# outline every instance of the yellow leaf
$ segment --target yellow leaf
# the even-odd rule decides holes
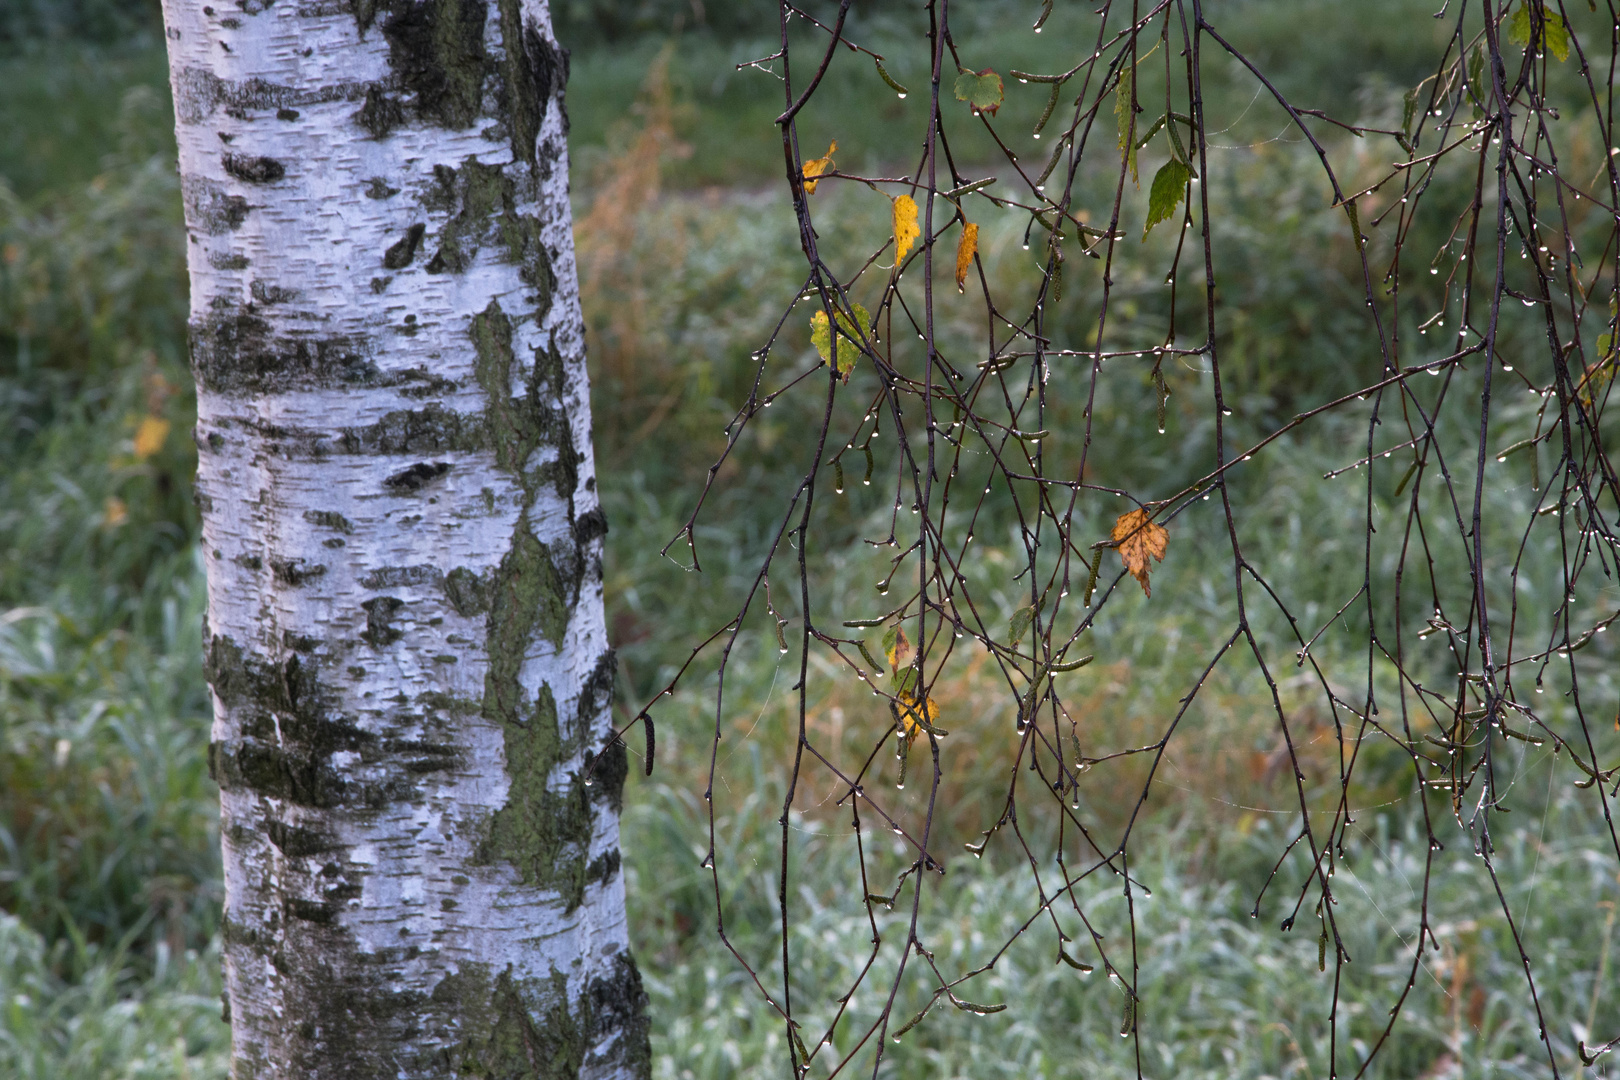
[[[1150,514],[1144,509],[1137,509],[1120,515],[1111,533],[1111,539],[1116,542],[1125,568],[1139,581],[1146,595],[1151,596],[1149,583],[1150,557],[1162,561],[1166,551],[1168,534],[1164,527],[1150,520]]]
[[[956,281],[960,293],[964,290],[964,283],[977,251],[978,241],[978,225],[973,223],[964,223],[963,230],[959,243],[956,259]]]
[[[923,703],[909,691],[903,691],[898,696],[898,704],[896,712],[901,729],[908,740],[913,739],[925,727],[936,728],[939,715],[939,709],[934,699],[929,697]]]
[[[837,145],[836,140],[832,140],[826,155],[822,157],[805,161],[802,167],[802,172],[804,179],[804,189],[807,194],[814,194],[818,183],[814,178],[833,170],[835,166],[832,155],[836,152]]]
[[[896,243],[896,267],[900,266],[909,250],[920,234],[918,223],[918,208],[911,196],[901,195],[894,199],[892,205],[893,230]]]
[[[127,507],[123,500],[115,496],[108,496],[104,503],[103,528],[115,528],[124,524],[128,519]]]
[[[145,460],[153,456],[161,450],[170,430],[171,425],[169,421],[157,416],[148,414],[142,417],[133,441],[133,451],[137,460]]]

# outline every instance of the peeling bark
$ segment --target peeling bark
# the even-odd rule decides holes
[[[165,0],[192,283],[192,360],[198,387],[199,494],[209,572],[207,667],[216,713],[209,761],[221,789],[226,878],[225,971],[235,1077],[645,1077],[649,1068],[645,996],[628,948],[617,839],[625,752],[606,753],[589,784],[582,769],[608,738],[614,663],[603,626],[601,536],[567,188],[566,54],[555,44],[544,0]]]

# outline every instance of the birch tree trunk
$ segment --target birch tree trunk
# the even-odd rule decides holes
[[[235,1077],[640,1077],[649,1070],[645,996],[628,948],[617,832],[626,752],[611,748],[589,778],[584,764],[606,741],[615,664],[602,621],[601,535],[567,188],[566,54],[555,44],[544,0],[172,0],[163,0],[190,248],[192,362],[198,386],[199,493],[208,565],[207,667],[216,713],[209,761],[222,791],[227,1006]]]

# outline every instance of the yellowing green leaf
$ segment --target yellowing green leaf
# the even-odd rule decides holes
[[[1137,165],[1137,146],[1132,134],[1135,113],[1134,96],[1134,66],[1127,65],[1122,69],[1116,90],[1115,114],[1118,133],[1118,146],[1125,158],[1133,183],[1140,187]]]
[[[891,628],[885,633],[882,643],[885,656],[889,664],[896,672],[909,662],[912,652],[912,648],[901,627],[897,626]]]
[[[836,140],[831,140],[826,156],[805,161],[802,167],[802,172],[804,179],[804,189],[807,194],[814,194],[819,181],[814,178],[831,171],[836,167],[832,156],[837,150]]]
[[[954,83],[954,92],[957,99],[969,103],[974,110],[994,115],[1002,104],[1004,96],[1004,88],[1002,78],[991,69],[987,68],[975,73],[963,68]]]
[[[1124,566],[1139,582],[1147,596],[1151,596],[1149,577],[1151,568],[1150,559],[1163,560],[1167,547],[1168,533],[1164,527],[1150,520],[1150,514],[1144,509],[1135,509],[1119,516],[1110,537],[1117,545]]]
[[[909,741],[922,731],[927,730],[936,735],[944,733],[937,730],[936,723],[940,713],[937,704],[931,697],[921,701],[908,690],[898,694],[896,714],[902,732]]]
[[[839,344],[837,361],[839,374],[846,380],[855,366],[861,351],[861,340],[870,334],[871,322],[870,315],[862,305],[853,304],[854,321],[847,313],[840,310],[837,314]],[[812,314],[810,322],[812,342],[824,363],[832,362],[832,336],[829,329],[829,321],[824,310],[817,310]]]
[[[978,248],[978,225],[974,223],[965,223],[958,247],[956,257],[955,279],[960,293],[964,290],[965,279],[971,267]]]
[[[1155,225],[1171,218],[1184,195],[1187,184],[1191,177],[1191,171],[1182,161],[1173,158],[1157,171],[1150,188],[1149,207],[1143,234],[1144,239]]]
[[[148,414],[141,418],[133,442],[133,452],[137,460],[146,460],[159,452],[167,439],[171,426],[170,421],[154,415]]]
[[[909,250],[921,233],[918,224],[918,208],[911,196],[901,195],[892,200],[892,210],[893,231],[897,250],[895,266],[900,266]]]

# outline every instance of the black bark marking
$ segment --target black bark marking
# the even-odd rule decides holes
[[[487,611],[489,603],[490,575],[486,574],[480,575],[464,567],[456,567],[445,576],[443,586],[446,597],[456,612],[463,617],[473,617]]]
[[[423,565],[405,567],[385,567],[374,570],[360,579],[361,586],[367,589],[376,590],[423,585],[439,586],[444,577],[436,567]]]
[[[615,813],[622,811],[624,784],[629,772],[628,751],[622,740],[616,739],[599,754],[592,776],[595,783],[591,789],[596,798],[607,801]]]
[[[454,451],[480,451],[489,449],[488,431],[482,415],[460,413],[433,402],[419,410],[393,410],[368,426],[343,429],[331,449],[348,454],[368,454],[406,455]],[[423,482],[434,477],[424,475]]]
[[[291,629],[284,629],[282,635],[282,642],[284,647],[296,653],[315,653],[323,643],[319,639],[312,636],[299,634]]]
[[[414,223],[408,228],[405,236],[387,249],[382,260],[383,267],[390,270],[400,270],[410,265],[420,246],[427,227],[422,223]]]
[[[376,200],[386,199],[398,194],[401,190],[390,186],[380,177],[373,177],[368,179],[364,193],[366,197]]]
[[[228,174],[244,182],[258,184],[272,183],[283,178],[286,173],[286,168],[282,163],[272,158],[264,156],[241,155],[227,152],[222,155],[222,166]]]
[[[582,548],[598,538],[605,536],[608,531],[607,517],[600,507],[594,507],[576,519],[574,526],[575,543]]]
[[[650,1025],[647,1015],[648,998],[636,965],[626,952],[615,954],[613,972],[593,979],[586,996],[590,1003],[590,1023],[591,1041],[599,1043],[616,1030],[620,1035],[600,1061],[593,1061],[592,1065],[619,1066],[635,1077],[647,1077],[651,1070]]]
[[[372,342],[357,336],[340,335],[276,334],[268,321],[248,310],[227,306],[192,322],[190,329],[192,370],[202,390],[231,395],[258,396],[303,389],[390,385],[403,381],[413,381],[409,373],[383,376],[371,359]]]
[[[483,246],[493,243],[503,248],[506,260],[519,268],[520,279],[536,290],[536,319],[546,314],[556,284],[550,256],[543,243],[538,218],[518,211],[518,186],[506,167],[482,164],[474,157],[467,157],[458,170],[441,164],[434,167],[434,184],[422,198],[422,207],[431,211],[454,211],[439,231],[437,251],[425,268],[431,273],[460,273],[468,269]]]
[[[296,290],[272,285],[256,280],[250,283],[250,294],[256,302],[268,306],[297,300],[301,294]]]
[[[450,130],[467,128],[478,118],[488,65],[483,36],[488,7],[484,0],[424,0],[390,5],[395,12],[383,23],[382,31],[390,46],[391,62],[396,78],[414,97],[413,106],[418,115]]]
[[[345,535],[352,535],[354,528],[353,524],[343,515],[334,511],[309,510],[304,513],[304,520],[312,524],[337,530]]]
[[[355,122],[373,138],[380,139],[387,137],[393,130],[403,125],[406,121],[404,106],[399,100],[387,95],[379,86],[373,85],[367,89],[363,106],[354,116]]]
[[[616,848],[603,853],[592,861],[586,872],[586,880],[588,884],[595,883],[607,884],[619,872],[622,862],[621,852]]]
[[[567,114],[563,106],[563,89],[568,78],[569,58],[567,51],[549,42],[532,26],[524,27],[520,0],[499,0],[500,28],[504,54],[502,66],[502,104],[510,134],[514,161],[532,165],[536,163],[536,141],[547,110],[554,99],[560,109],[563,132],[568,130]]]
[[[181,68],[174,76],[175,109],[178,122],[187,125],[200,124],[219,109],[236,118],[247,119],[252,113],[273,112],[282,120],[291,119],[280,114],[315,105],[334,102],[362,100],[372,84],[360,81],[335,83],[306,88],[291,87],[256,78],[229,82],[203,67]]]
[[[447,474],[451,468],[450,464],[445,462],[418,463],[385,479],[383,484],[395,493],[406,494],[418,492],[429,483]]]
[[[335,837],[318,830],[308,829],[273,819],[267,819],[265,832],[272,844],[286,856],[295,858],[311,856],[337,850],[341,846]]]
[[[279,583],[290,588],[298,588],[325,575],[327,568],[324,564],[305,565],[303,558],[283,558],[271,557],[270,563],[274,579]]]
[[[189,177],[182,180],[182,195],[186,221],[189,228],[214,236],[224,235],[241,227],[250,210],[247,200],[239,195],[227,194],[222,185],[205,178]]]
[[[404,632],[391,624],[398,612],[405,606],[404,602],[394,597],[382,596],[366,600],[360,605],[366,613],[367,627],[360,635],[362,639],[375,648],[383,648],[396,642],[404,636]]]

